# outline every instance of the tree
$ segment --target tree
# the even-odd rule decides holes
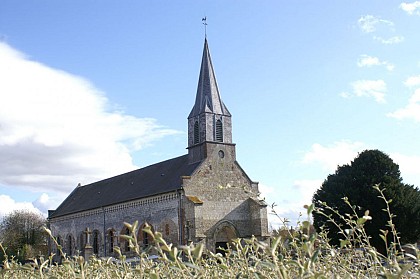
[[[7,256],[14,256],[19,260],[29,259],[38,255],[41,253],[45,255],[47,251],[47,236],[43,229],[46,224],[46,220],[42,215],[25,210],[16,210],[5,216],[0,223],[0,240],[6,249]]]
[[[317,208],[329,215],[327,205],[338,211],[340,215],[353,214],[352,210],[342,198],[347,197],[359,216],[363,216],[367,209],[372,220],[365,224],[365,230],[371,238],[370,243],[380,251],[384,253],[384,242],[380,237],[380,230],[391,230],[388,225],[389,217],[385,211],[386,205],[385,200],[378,198],[379,192],[372,187],[378,184],[380,189],[385,189],[384,193],[389,203],[391,213],[396,216],[392,219],[398,232],[402,243],[412,243],[420,240],[420,190],[412,185],[404,184],[401,177],[399,167],[389,156],[378,150],[365,150],[348,165],[339,166],[334,174],[330,175],[323,183],[320,189],[316,191],[313,197],[313,202]],[[322,226],[328,230],[332,244],[338,245],[343,236],[339,234],[339,229],[323,215],[315,213],[313,215],[315,228],[320,231]],[[334,221],[345,229],[347,225],[337,215],[331,214]]]

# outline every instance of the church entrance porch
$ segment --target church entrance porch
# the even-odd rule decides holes
[[[239,237],[239,235],[236,228],[235,227],[231,222],[227,221],[223,221],[216,225],[216,228],[214,232],[214,251],[217,253],[221,253],[223,256],[225,253],[225,249],[229,248],[229,243],[230,243],[235,239]]]

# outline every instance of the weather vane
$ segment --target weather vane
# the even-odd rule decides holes
[[[203,19],[202,17],[202,22],[205,28],[205,37],[207,37],[206,32],[207,22],[206,15]]]

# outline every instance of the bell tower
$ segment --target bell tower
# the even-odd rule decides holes
[[[188,150],[190,163],[198,162],[206,158],[209,153],[209,149],[219,148],[221,152],[229,151],[232,156],[230,157],[235,160],[235,144],[232,143],[232,128],[231,115],[227,108],[221,99],[211,59],[207,39],[205,38],[196,98],[195,103],[188,117]],[[223,156],[222,153],[219,152],[219,156]]]

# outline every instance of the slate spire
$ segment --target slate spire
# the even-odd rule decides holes
[[[207,38],[205,38],[203,53],[196,97],[195,104],[188,118],[194,117],[199,115],[203,113],[212,113],[225,116],[232,116],[228,110],[221,99],[212,63],[209,49],[208,45]]]
[[[221,153],[228,152],[235,155],[234,145],[232,142],[232,128],[231,115],[221,98],[216,80],[208,45],[207,38],[205,38],[197,91],[194,105],[188,117],[188,139],[189,161],[192,163],[205,159],[211,152],[216,147]],[[236,157],[232,154],[232,158]]]

